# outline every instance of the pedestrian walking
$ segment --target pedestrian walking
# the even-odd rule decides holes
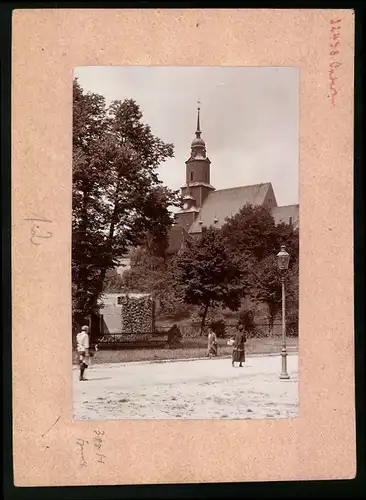
[[[89,359],[89,336],[88,334],[89,330],[89,326],[82,326],[81,331],[76,335],[77,350],[79,357],[80,374],[79,379],[81,381],[88,380],[84,378],[84,374],[85,370],[90,364]]]
[[[234,340],[232,356],[232,366],[234,367],[235,366],[235,362],[239,362],[239,367],[242,367],[242,363],[245,362],[245,345],[246,341],[245,328],[243,325],[239,325],[238,328],[238,332],[237,332]]]

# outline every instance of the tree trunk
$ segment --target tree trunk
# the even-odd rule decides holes
[[[85,312],[87,304],[87,296],[85,288],[85,283],[86,285],[88,275],[86,267],[84,262],[80,262],[79,264],[74,282],[76,289],[76,295],[78,298],[78,304],[79,308]],[[81,236],[85,242],[88,224],[88,212],[89,192],[86,186],[84,184],[82,191],[83,192],[82,211],[81,220],[79,228],[79,237]],[[80,315],[79,313],[77,320],[79,323],[80,319]],[[82,295],[80,298],[80,291]]]
[[[205,306],[202,318],[201,325],[200,336],[202,336],[204,330],[205,324],[206,319],[209,307],[210,301],[208,301],[205,305]]]
[[[273,313],[269,312],[267,316],[268,326],[268,333],[269,337],[271,337],[273,336],[274,324],[274,317]]]
[[[107,245],[109,246],[111,252],[114,236],[115,226],[117,222],[118,208],[118,197],[120,185],[119,186],[119,180],[116,189],[116,196],[115,203],[111,220],[108,237],[108,241]],[[97,307],[97,302],[103,291],[103,287],[107,271],[105,266],[100,272],[99,281],[97,289],[92,299],[92,310],[94,311]]]
[[[269,324],[269,336],[272,337],[273,337],[273,323],[270,319]]]

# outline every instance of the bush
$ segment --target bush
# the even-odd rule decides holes
[[[224,338],[226,333],[226,327],[225,323],[223,319],[219,319],[219,320],[212,321],[210,324],[210,327],[214,333],[215,333],[218,338]]]
[[[207,332],[208,327],[220,338],[224,338],[226,331],[225,317],[223,315],[220,310],[214,309],[210,309],[206,317],[204,336]],[[190,327],[188,331],[189,332],[185,332],[185,336],[194,337],[199,336],[201,328],[202,318],[201,314],[197,312],[193,312],[190,317]]]
[[[298,323],[299,319],[298,314],[298,310],[296,309],[292,309],[287,312],[286,319],[286,332],[288,336],[290,336],[294,337],[298,336]]]
[[[215,334],[220,338],[224,338],[226,333],[226,328],[225,319],[221,312],[219,311],[213,310],[209,315],[207,323],[208,325]]]

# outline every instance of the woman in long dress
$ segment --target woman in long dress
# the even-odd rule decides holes
[[[215,333],[211,330],[210,331],[208,337],[208,350],[207,355],[208,357],[217,356],[217,338]]]
[[[235,362],[239,362],[239,367],[242,367],[242,363],[245,362],[245,345],[246,339],[244,326],[240,325],[239,324],[238,331],[236,334],[233,346],[232,359],[232,364],[233,368],[235,366]]]

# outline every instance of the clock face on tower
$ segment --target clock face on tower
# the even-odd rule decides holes
[[[186,201],[183,205],[183,209],[186,210],[188,207],[188,205]]]

